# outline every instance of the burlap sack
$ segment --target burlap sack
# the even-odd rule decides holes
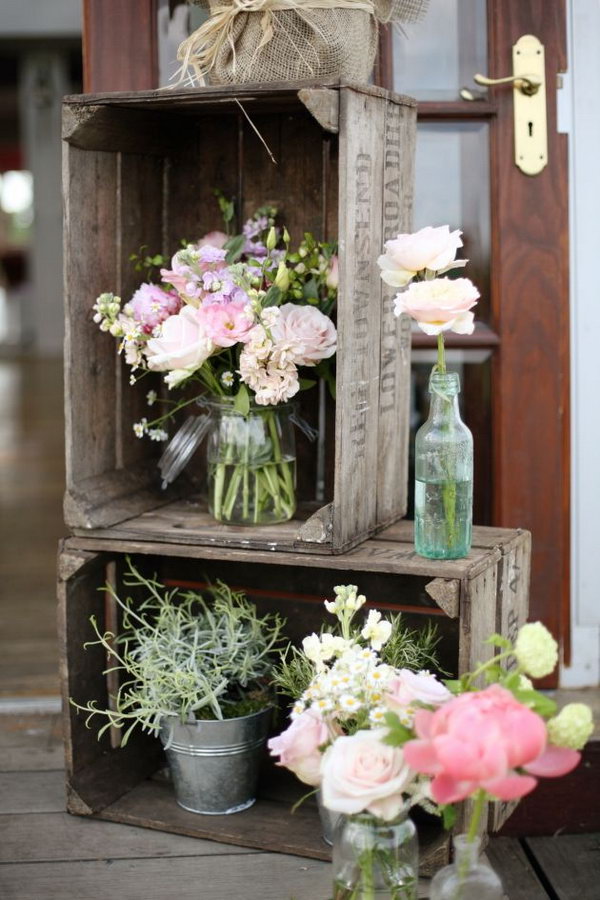
[[[376,53],[379,21],[413,22],[419,19],[427,8],[429,0],[191,0],[211,11],[210,19],[180,45],[178,56],[182,63],[181,77],[191,83],[229,84],[251,82],[340,79],[359,83],[368,81],[372,71]]]

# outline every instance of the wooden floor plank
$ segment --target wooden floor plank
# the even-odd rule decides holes
[[[62,722],[59,714],[44,715],[33,714],[29,715],[0,715],[0,770],[5,772],[38,770],[43,771],[62,769],[64,765],[64,751],[62,739]]]
[[[0,816],[0,862],[29,862],[133,858],[146,858],[179,856],[220,855],[232,853],[232,848],[216,842],[180,836],[167,833],[89,819],[84,820],[64,813],[30,813],[26,814],[9,814]],[[234,853],[251,852],[236,847]]]
[[[521,845],[517,839],[505,838],[496,838],[491,840],[486,848],[486,855],[490,864],[501,879],[507,897],[511,900],[548,900],[548,895],[531,866]]]
[[[253,854],[224,859],[219,857],[111,860],[71,863],[21,864],[0,866],[0,896],[5,900],[104,900],[110,897],[118,897],[124,900],[259,900],[324,900],[331,895],[331,870],[328,864],[280,855]]]
[[[65,786],[65,777],[62,769],[53,771],[15,772],[0,772],[0,814],[64,812],[66,803]]]
[[[524,843],[549,882],[558,900],[597,900],[600,896],[600,832],[591,834],[561,835],[554,837],[540,837],[526,838]],[[598,797],[590,798],[590,802],[598,803]]]

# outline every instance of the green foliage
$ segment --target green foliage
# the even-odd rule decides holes
[[[399,747],[403,746],[408,741],[414,739],[413,731],[402,724],[396,713],[388,712],[385,716],[386,725],[389,727],[389,731],[383,742],[389,745]]]
[[[130,254],[129,261],[133,263],[134,271],[139,272],[146,270],[146,276],[148,280],[152,280],[154,270],[164,266],[167,262],[165,258],[162,254],[156,254],[152,255],[143,252],[147,250],[147,245],[143,245],[139,248],[139,252]]]
[[[183,722],[201,718],[221,719],[251,712],[269,705],[268,681],[272,670],[271,653],[279,647],[283,621],[276,613],[259,617],[255,606],[247,600],[243,593],[234,591],[220,580],[210,588],[211,602],[206,602],[201,594],[193,591],[168,590],[155,579],[145,578],[128,559],[128,570],[124,578],[125,587],[142,588],[146,595],[141,603],[135,604],[131,597],[121,600],[110,584],[106,587],[122,611],[122,629],[118,636],[100,631],[94,617],[90,621],[98,639],[85,645],[102,644],[113,664],[106,670],[122,672],[121,683],[111,709],[100,710],[93,700],[85,706],[74,705],[91,715],[102,714],[108,719],[99,734],[112,725],[118,728],[128,727],[122,739],[124,745],[135,724],[157,734],[162,717],[177,715]]]

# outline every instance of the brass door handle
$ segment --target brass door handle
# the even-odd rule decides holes
[[[487,86],[511,85],[513,89],[515,157],[515,164],[526,175],[537,175],[544,169],[548,161],[547,124],[545,79],[545,58],[544,47],[536,36],[523,34],[513,46],[512,50],[513,66],[513,75],[495,79],[478,73],[473,78],[477,84]],[[464,87],[460,93],[463,100],[484,99]]]
[[[524,94],[531,97],[539,91],[542,82],[534,76],[526,75],[517,75],[500,78],[490,78],[481,74],[474,74],[473,79],[477,84],[485,86],[499,86],[512,84],[514,88],[518,89]]]

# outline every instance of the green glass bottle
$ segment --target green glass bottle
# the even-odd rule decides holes
[[[453,559],[467,556],[471,547],[472,525],[473,440],[470,431],[461,420],[458,404],[460,385],[458,373],[433,371],[430,377],[429,388],[431,400],[429,417],[417,433],[415,443],[415,549],[419,555],[432,559]]]

